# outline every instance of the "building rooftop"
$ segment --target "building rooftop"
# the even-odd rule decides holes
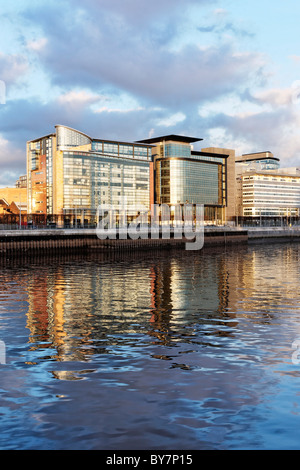
[[[132,145],[137,146],[142,144],[142,142],[140,142],[140,143],[136,141],[134,142],[126,141],[114,140],[110,139],[92,138],[92,141],[102,143],[100,142],[107,143],[117,144],[126,145]],[[150,147],[152,146],[149,144],[143,144],[143,145]]]
[[[274,157],[273,153],[269,151],[265,151],[263,152],[257,152],[246,154],[236,157],[236,162],[243,162],[259,160],[270,159],[277,161],[280,161],[280,159],[276,157]]]
[[[250,156],[254,155],[269,154],[273,155],[274,154],[270,151],[262,151],[260,152],[251,152],[246,154],[242,154],[242,156]]]
[[[29,143],[33,143],[37,142],[46,138],[53,137],[57,136],[56,135],[55,133],[51,133],[49,134],[41,136],[43,137],[38,137],[38,138],[27,141]]]
[[[170,134],[172,135],[168,135],[146,139],[144,139],[136,142],[138,143],[153,144],[158,143],[164,141],[172,141],[188,143],[192,143],[197,142],[202,140],[204,139],[198,138],[178,135],[174,134]]]
[[[229,156],[229,154],[225,154],[212,152],[204,151],[193,151],[192,150],[191,155],[206,156],[208,156],[216,158],[228,158]]]
[[[265,176],[283,178],[285,177],[294,178],[300,179],[300,171],[295,168],[296,169],[292,169],[286,168],[288,169],[268,170],[251,170],[242,174],[243,177],[253,176]]]

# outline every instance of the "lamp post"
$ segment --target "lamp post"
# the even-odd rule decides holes
[[[19,228],[21,231],[22,226],[21,228],[22,222],[21,207],[21,193],[19,194],[20,198],[19,211]]]

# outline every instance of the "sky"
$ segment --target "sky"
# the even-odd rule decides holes
[[[238,156],[244,153],[270,151],[281,160],[281,167],[300,166],[300,3],[295,0],[254,0],[247,2],[236,0],[89,0],[13,0],[9,2],[0,0],[0,187],[13,186],[20,175],[26,174],[26,141],[54,132],[56,124],[62,124],[79,130],[94,138],[134,141],[150,137],[172,134],[186,135],[203,139],[194,148],[217,147],[235,149]]]

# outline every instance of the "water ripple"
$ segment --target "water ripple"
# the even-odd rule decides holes
[[[293,362],[293,342],[300,337],[300,294],[298,289],[300,269],[300,246],[296,244],[252,246],[195,253],[169,253],[125,255],[116,260],[100,256],[60,258],[23,264],[17,261],[5,264],[0,273],[0,323],[1,339],[5,345],[5,364],[1,364],[0,413],[0,448],[5,449],[127,449],[182,449],[295,448],[300,438],[298,424],[300,404],[299,385],[300,375],[298,363]]]

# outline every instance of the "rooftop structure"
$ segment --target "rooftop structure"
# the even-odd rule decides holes
[[[168,135],[157,137],[150,138],[138,141],[139,143],[152,144],[157,144],[163,142],[169,141],[185,143],[189,144],[197,142],[202,140],[204,139],[199,138],[184,136],[173,134],[169,134],[171,135]]]

